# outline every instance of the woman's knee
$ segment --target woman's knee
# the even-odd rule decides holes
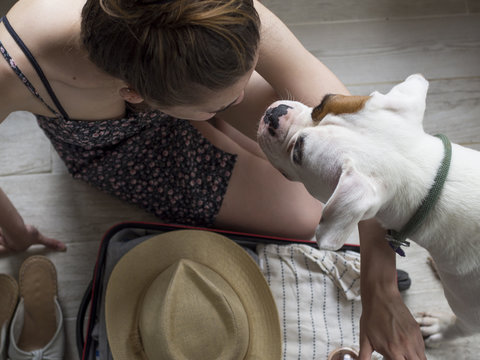
[[[296,238],[305,239],[311,239],[314,235],[317,227],[321,218],[322,204],[313,198],[312,200],[308,201],[300,201],[296,204],[292,204],[292,209],[291,207],[290,214],[291,218],[290,223],[294,224],[295,228]]]

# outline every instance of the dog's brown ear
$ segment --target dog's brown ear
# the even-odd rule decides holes
[[[339,249],[343,245],[357,225],[359,221],[368,219],[374,217],[378,211],[381,205],[380,196],[377,191],[375,186],[371,179],[357,171],[351,161],[346,161],[342,168],[342,173],[334,192],[327,202],[322,213],[322,217],[316,232],[316,238],[319,248],[333,250]]]
[[[343,95],[327,94],[319,105],[313,109],[311,115],[312,119],[315,124],[319,123],[327,114],[332,114],[336,115],[350,113],[355,113],[359,111],[364,107],[366,102],[370,99],[370,96],[347,96]]]

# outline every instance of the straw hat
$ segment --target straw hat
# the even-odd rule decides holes
[[[147,359],[151,360],[254,359],[262,360],[281,359],[281,340],[278,314],[274,300],[265,279],[254,261],[242,248],[226,237],[212,232],[193,230],[179,230],[169,232],[150,238],[124,255],[114,268],[108,283],[106,295],[106,318],[108,341],[115,360]]]

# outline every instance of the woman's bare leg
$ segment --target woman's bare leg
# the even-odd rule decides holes
[[[230,125],[225,120],[230,120],[227,113],[222,113],[212,122],[191,122],[195,127],[215,146],[229,153],[237,154],[237,160],[220,210],[214,226],[261,234],[265,234],[305,239],[311,239],[320,220],[322,205],[319,201],[310,196],[302,183],[288,181],[268,162],[257,143]],[[270,103],[275,100],[274,92],[259,76],[254,79],[257,86],[251,91],[246,91],[246,98],[244,102],[232,110],[235,118],[233,122],[243,126],[247,133],[253,133],[263,112]],[[248,99],[257,101],[253,103]]]
[[[321,216],[321,203],[309,195],[302,183],[288,181],[266,160],[246,150],[208,122],[197,122],[192,124],[212,143],[217,147],[227,152],[237,154],[237,158],[228,187],[219,212],[215,221],[215,226],[235,230],[256,233],[306,239],[311,239]]]
[[[257,233],[306,239],[311,239],[320,219],[322,206],[320,202],[310,196],[303,185],[286,180],[267,160],[261,149],[255,141],[258,124],[265,110],[273,101],[278,100],[278,96],[270,85],[258,74],[254,72],[245,91],[245,97],[242,103],[226,111],[219,114],[213,124],[199,123],[194,124],[210,142],[219,148],[230,153],[237,154],[237,160],[219,213],[216,219],[216,226]]]

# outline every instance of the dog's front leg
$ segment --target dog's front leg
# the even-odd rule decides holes
[[[420,327],[426,346],[431,348],[436,347],[444,341],[468,334],[468,332],[464,330],[462,325],[458,318],[453,314],[434,312],[424,312],[416,314],[415,318]]]

